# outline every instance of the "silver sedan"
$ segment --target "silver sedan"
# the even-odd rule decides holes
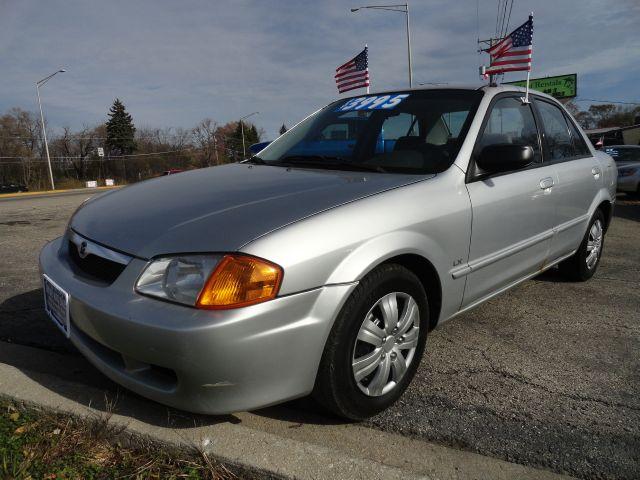
[[[96,367],[118,383],[150,399],[190,411],[218,414],[257,408],[311,394],[329,410],[349,419],[362,419],[380,412],[402,396],[420,363],[429,330],[556,264],[573,281],[589,280],[598,267],[615,198],[617,169],[609,155],[595,151],[567,111],[551,97],[536,93],[526,102],[517,86],[393,91],[338,100],[315,112],[250,159],[243,162],[154,179],[94,197],[74,212],[65,235],[44,246],[40,256],[46,310],[59,328]]]
[[[618,169],[617,192],[624,192],[630,195],[640,197],[640,146],[624,145],[615,145],[613,146],[608,146],[603,150],[613,158],[616,163]]]

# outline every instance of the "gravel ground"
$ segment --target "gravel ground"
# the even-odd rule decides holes
[[[439,327],[429,337],[426,354],[413,383],[397,405],[367,423],[371,427],[396,432],[532,466],[536,466],[585,478],[639,478],[640,474],[640,298],[640,202],[627,200],[622,196],[616,209],[616,216],[606,238],[605,252],[598,273],[589,283],[567,283],[553,270]],[[78,355],[43,314],[37,267],[37,253],[45,242],[61,234],[69,216],[87,194],[73,194],[61,196],[0,201],[0,297],[0,340]],[[77,357],[78,371],[64,373],[76,380],[113,389],[113,385]]]

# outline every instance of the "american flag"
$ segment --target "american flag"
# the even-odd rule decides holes
[[[339,93],[359,88],[370,86],[370,80],[368,68],[368,47],[365,46],[364,50],[347,62],[336,69],[335,80]]]
[[[486,74],[495,74],[513,71],[531,71],[532,55],[533,19],[531,15],[527,21],[498,43],[489,48],[487,51],[491,56],[490,66],[486,69]]]

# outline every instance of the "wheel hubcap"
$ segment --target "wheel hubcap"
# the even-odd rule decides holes
[[[602,248],[603,230],[601,221],[599,219],[594,222],[589,231],[586,250],[587,248],[586,264],[588,269],[593,269],[597,263]]]
[[[379,396],[387,393],[396,387],[405,374],[414,357],[418,341],[420,319],[418,306],[414,299],[408,294],[400,292],[393,292],[379,299],[368,312],[363,321],[354,345],[352,361],[352,369],[355,381],[362,392],[370,396]]]

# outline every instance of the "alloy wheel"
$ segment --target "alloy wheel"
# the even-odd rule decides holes
[[[589,270],[593,269],[597,263],[602,248],[603,232],[602,222],[598,219],[596,219],[589,231],[586,249],[587,249],[586,264]]]
[[[367,313],[358,332],[353,351],[352,368],[354,378],[360,390],[368,396],[380,396],[389,392],[398,385],[414,358],[419,336],[420,318],[419,306],[410,294],[399,292],[394,292],[386,295],[378,300]]]

